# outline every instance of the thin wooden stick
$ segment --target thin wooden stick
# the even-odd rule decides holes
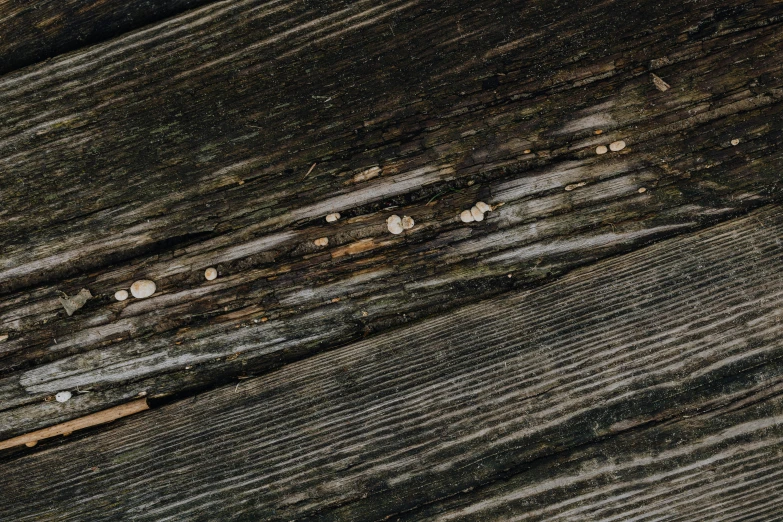
[[[313,170],[316,167],[317,163],[313,163],[312,165],[305,175],[302,179],[303,182],[305,178],[306,179]]]
[[[146,398],[144,398],[110,408],[76,419],[9,439],[0,442],[0,450],[25,444],[33,447],[40,440],[60,435],[69,434],[74,431],[101,424],[111,422],[120,418],[140,412],[149,409]]]

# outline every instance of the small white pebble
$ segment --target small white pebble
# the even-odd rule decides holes
[[[740,142],[740,140],[738,139],[732,139],[731,141],[731,145],[734,146],[738,145]]]
[[[400,222],[396,221],[391,221],[393,222],[387,222],[387,227],[390,233],[397,235],[402,233],[404,229],[401,223],[401,220]]]
[[[55,396],[55,400],[58,402],[63,403],[67,401],[72,397],[72,393],[69,391],[60,391],[62,392],[58,392]]]
[[[117,301],[123,301],[127,299],[129,295],[127,291],[125,290],[118,290],[114,295],[114,296]]]
[[[412,229],[415,223],[413,219],[414,218],[412,218],[408,216],[404,216],[401,221],[401,224],[404,230]]]
[[[154,294],[156,290],[156,285],[153,281],[149,280],[140,280],[132,283],[130,290],[133,297],[138,298],[146,298]]]
[[[606,154],[608,151],[607,147],[603,145],[601,145],[597,147],[595,152],[599,155]]]
[[[331,213],[326,216],[326,221],[332,223],[330,222],[335,222],[340,219],[341,216],[340,213]]]
[[[209,281],[216,279],[218,277],[218,273],[216,269],[214,267],[210,267],[205,270],[204,275],[205,279]]]
[[[483,213],[485,213],[492,210],[491,207],[482,201],[478,201],[475,206]]]
[[[470,210],[466,210],[462,212],[461,211],[460,218],[464,223],[474,222],[474,218]]]
[[[327,246],[329,241],[328,242],[328,238],[324,237],[323,237],[315,240],[314,239],[314,244],[317,246]]]
[[[609,149],[614,152],[619,151],[625,148],[626,147],[626,143],[624,141],[620,140],[618,141],[613,142],[609,145]]]
[[[638,193],[644,193],[648,190],[644,187],[640,187],[638,190]]]
[[[483,221],[484,217],[483,213],[477,206],[473,206],[470,210],[472,216],[475,221]]]

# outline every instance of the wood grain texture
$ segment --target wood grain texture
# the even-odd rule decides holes
[[[576,267],[735,216],[778,198],[783,130],[780,40],[783,4],[771,1],[634,2],[548,2],[469,1],[301,2],[244,0],[211,4],[107,42],[0,78],[0,220],[0,333],[9,337],[0,344],[0,438],[9,437],[120,404],[144,392],[154,397],[183,394],[251,375],[469,303],[548,281]],[[160,291],[149,300],[112,301],[113,292],[140,278],[154,279]],[[57,290],[71,295],[83,287],[96,296],[69,319],[57,301]],[[480,199],[501,206],[480,223],[464,224],[455,217]],[[414,216],[417,226],[399,237],[388,234],[384,221],[391,213]],[[629,144],[622,152],[596,156],[595,147],[620,138]],[[65,389],[75,393],[67,408],[44,402],[47,396]],[[650,80],[651,70],[673,87],[661,93]],[[207,266],[217,266],[220,278],[206,283],[202,274]],[[322,218],[335,210],[345,217],[331,226]],[[315,247],[314,238],[329,237],[328,247]]]
[[[102,0],[3,0],[0,5],[0,75],[5,73],[49,59],[61,54],[103,41],[206,3],[210,0],[158,0],[154,1],[132,0],[118,1]]]
[[[91,437],[60,446],[50,445],[5,464],[0,517],[16,520],[256,520],[511,519],[631,519],[636,516],[666,520],[735,519],[768,520],[779,494],[783,374],[781,330],[783,208],[773,207],[575,271],[548,285],[482,302],[289,365],[278,371],[128,418]],[[719,511],[698,515],[715,498]]]

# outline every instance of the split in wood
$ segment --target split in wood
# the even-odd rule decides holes
[[[68,435],[74,431],[106,423],[149,409],[146,399],[139,399],[131,402],[94,413],[86,416],[12,438],[0,442],[0,450],[22,445],[34,446],[38,441],[60,435]]]

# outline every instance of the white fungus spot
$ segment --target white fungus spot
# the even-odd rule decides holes
[[[477,206],[473,206],[470,210],[472,216],[475,221],[483,221],[484,217],[483,213]]]
[[[386,219],[387,224],[398,223],[396,224],[401,224],[402,220],[401,219],[398,215],[393,215]]]
[[[638,190],[638,193],[644,193],[648,190],[644,187],[640,187]]]
[[[603,145],[601,145],[597,147],[595,151],[598,155],[606,154],[608,151],[607,147]]]
[[[622,140],[618,140],[618,141],[613,142],[609,145],[609,149],[614,152],[619,151],[625,148],[626,147],[626,143]]]
[[[340,219],[341,216],[340,213],[331,213],[326,216],[326,221],[330,223],[335,222]]]
[[[125,290],[118,290],[114,295],[114,296],[117,301],[123,301],[127,299],[129,295],[127,291]]]
[[[218,273],[216,269],[214,267],[210,267],[205,270],[204,275],[205,279],[209,281],[216,279],[218,277]]]
[[[478,201],[475,206],[483,213],[485,213],[492,210],[491,207],[482,201]]]
[[[738,139],[732,139],[731,141],[731,145],[734,146],[738,145],[740,142],[740,140]]]
[[[314,244],[317,246],[327,246],[329,241],[328,242],[328,238],[324,237],[323,237],[315,240],[314,239]]]
[[[473,222],[474,218],[470,210],[464,210],[460,215],[460,219],[465,223]]]
[[[60,391],[62,392],[58,392],[55,396],[55,400],[58,402],[63,403],[67,401],[72,397],[72,393],[69,391]]]
[[[404,216],[401,221],[401,226],[406,230],[413,228],[413,227],[415,223],[413,219],[414,218],[412,218],[408,216]]]
[[[156,289],[156,285],[153,281],[149,280],[140,280],[135,282],[131,285],[130,290],[131,294],[136,298],[145,298],[149,297],[155,293]]]

